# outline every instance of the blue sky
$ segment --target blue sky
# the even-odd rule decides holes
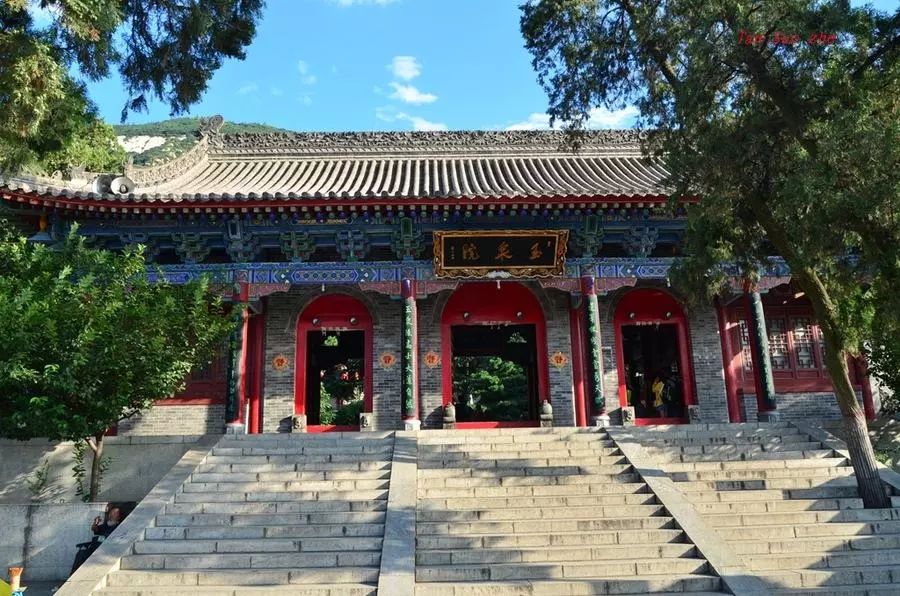
[[[298,131],[491,129],[547,127],[546,96],[538,85],[519,31],[519,0],[268,0],[255,38],[244,61],[227,61],[212,79],[203,100],[191,109],[191,115],[222,114],[228,121],[264,123]],[[118,77],[89,85],[89,93],[108,122],[118,122],[125,99]],[[593,124],[604,127],[626,127],[632,123],[634,110],[611,113],[597,109]],[[139,123],[169,118],[167,106],[152,102],[149,113],[131,114],[127,122]],[[880,0],[874,4],[883,10],[895,10],[897,0]]]

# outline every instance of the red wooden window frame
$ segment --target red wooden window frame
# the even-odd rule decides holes
[[[777,328],[776,321],[783,326],[786,366],[777,366],[775,359],[771,360],[776,393],[807,392],[832,392],[833,388],[824,365],[824,344],[819,326],[815,322],[810,305],[806,303],[780,306],[765,304],[764,298],[764,310],[770,346],[770,358],[773,351],[773,328]],[[729,320],[736,324],[736,333],[731,335],[732,345],[739,364],[735,367],[740,386],[744,393],[755,393],[752,362],[742,327],[749,323],[746,317],[746,310],[738,303],[729,308]],[[814,367],[799,367],[798,362],[797,339],[795,322],[804,319],[808,321],[811,354],[814,363]],[[850,366],[850,378],[854,385],[859,385],[859,380],[854,367]]]
[[[166,406],[199,405],[224,404],[227,388],[227,344],[224,344],[215,354],[209,363],[191,373],[187,378],[185,389],[177,393],[173,397],[157,401],[155,405]]]

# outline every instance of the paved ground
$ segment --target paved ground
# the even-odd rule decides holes
[[[55,589],[62,585],[62,581],[57,582],[34,582],[26,585],[26,596],[50,596],[55,593]]]

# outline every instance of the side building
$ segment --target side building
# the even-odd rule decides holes
[[[180,283],[208,274],[225,294],[251,303],[243,324],[221,356],[190,378],[184,391],[118,427],[122,434],[197,434],[222,432],[227,423],[245,424],[248,432],[309,431],[537,425],[551,410],[554,425],[687,423],[786,418],[835,418],[839,416],[823,361],[823,343],[807,299],[792,285],[789,269],[774,256],[754,288],[734,276],[732,294],[689,311],[668,282],[668,271],[678,257],[689,204],[669,205],[665,164],[641,155],[639,131],[599,131],[587,134],[576,152],[566,148],[562,132],[494,132],[222,134],[220,116],[205,121],[197,144],[182,156],[154,167],[127,166],[122,174],[73,173],[71,179],[15,177],[0,180],[0,203],[44,242],[59,242],[73,223],[97,245],[113,249],[144,244],[154,265],[148,274]],[[870,418],[879,407],[862,364],[854,362],[853,379]],[[493,375],[513,379],[500,388],[484,380]]]

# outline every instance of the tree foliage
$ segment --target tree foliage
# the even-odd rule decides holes
[[[853,425],[850,448],[867,505],[884,502],[884,496],[871,496],[880,489],[861,412],[848,377],[847,357],[859,354],[874,327],[897,333],[900,301],[900,176],[900,65],[900,11],[891,16],[841,1],[782,0],[761,2],[726,0],[720,2],[616,0],[532,0],[523,6],[522,30],[541,83],[549,93],[551,117],[566,124],[577,135],[594,106],[638,105],[641,126],[650,129],[645,149],[665,159],[672,174],[673,200],[700,195],[701,201],[690,209],[685,254],[673,280],[689,295],[709,295],[722,291],[725,280],[719,262],[737,262],[749,277],[755,276],[770,255],[781,255],[791,268],[793,280],[809,298],[825,339],[827,367],[847,425]],[[895,334],[885,340],[896,345],[900,339]],[[799,38],[782,44],[789,34]]]
[[[129,112],[146,109],[149,97],[167,102],[173,115],[182,114],[202,97],[210,78],[226,58],[242,59],[253,36],[264,0],[198,0],[186,3],[169,0],[7,0],[0,4],[0,166],[8,170],[42,159],[47,153],[64,151],[80,133],[96,124],[96,113],[87,96],[85,82],[103,79],[117,69],[129,98],[122,111],[123,121]]]
[[[470,420],[510,421],[527,420],[529,416],[527,379],[522,365],[496,356],[455,356],[453,360],[453,393],[457,406],[457,416]]]
[[[234,317],[225,313],[219,298],[211,293],[205,280],[179,286],[148,282],[142,249],[127,250],[124,254],[88,248],[74,231],[60,252],[19,239],[0,243],[0,338],[0,436],[17,439],[44,437],[56,440],[78,440],[90,438],[97,462],[103,433],[119,421],[151,407],[155,401],[178,392],[191,370],[208,360],[234,326]]]

